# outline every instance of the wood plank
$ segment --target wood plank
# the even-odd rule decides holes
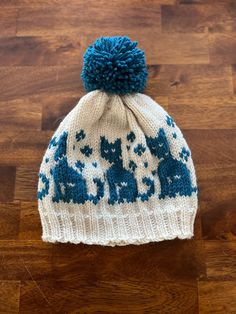
[[[37,201],[33,201],[35,202],[21,202],[20,222],[19,239],[22,240],[41,240],[42,228],[38,210],[38,205]]]
[[[4,239],[5,240],[11,239],[10,240],[18,239],[19,230],[20,218],[20,204],[19,202],[15,202],[13,203],[0,203],[0,240]]]
[[[236,64],[232,66],[232,70],[233,80],[233,84],[234,96],[236,93]]]
[[[15,314],[19,313],[19,309],[20,291],[20,282],[18,281],[0,281],[0,313],[9,314]]]
[[[117,32],[124,31],[131,29],[138,31],[140,27],[151,30],[156,30],[160,29],[160,6],[158,2],[152,1],[144,6],[139,0],[134,0],[127,2],[126,0],[122,0],[118,2],[114,0],[108,2],[104,0],[100,0],[99,2],[81,1],[78,2],[74,5],[56,5],[30,6],[20,7],[19,9],[17,27],[17,36],[43,34],[67,34],[73,32],[81,32],[85,33],[87,29],[91,32],[99,30],[108,32],[113,31]]]
[[[18,3],[18,0],[1,0],[1,8],[11,7],[15,7]]]
[[[182,283],[156,281],[153,283],[131,281],[126,279],[120,280],[114,280],[106,279],[99,281],[95,278],[89,282],[85,282],[55,281],[37,281],[38,288],[33,282],[26,281],[22,286],[22,292],[20,308],[20,313],[54,313],[56,309],[60,313],[71,313],[79,311],[83,313],[129,313],[133,314],[138,313],[197,313],[198,308],[197,299],[197,289],[195,283],[182,282]]]
[[[205,241],[206,261],[207,276],[209,279],[224,280],[236,280],[236,242],[234,241],[229,242],[223,241],[225,242],[213,241]]]
[[[213,162],[215,166],[216,165],[223,167],[225,165],[229,164],[233,164],[235,161],[236,147],[235,143],[236,139],[236,130],[194,130],[183,130],[183,133],[191,149],[194,162],[197,164],[211,165]]]
[[[164,32],[185,32],[189,33],[194,32],[208,32],[212,33],[227,32],[236,31],[236,9],[235,4],[232,0],[218,1],[213,1],[205,1],[204,5],[200,4],[189,5],[187,4],[182,4],[173,6],[169,5],[163,5],[161,8],[162,30]]]
[[[171,99],[183,99],[195,97],[224,97],[233,94],[232,77],[232,72],[231,67],[220,68],[215,66],[199,65],[181,65],[177,66],[173,65],[165,65],[161,66],[149,66],[150,71],[148,85],[146,93],[153,97],[158,95],[167,96],[171,95]],[[46,96],[59,95],[79,97],[84,91],[80,77],[81,68],[76,66],[56,67],[48,67],[0,67],[0,84],[2,84],[2,92],[0,96],[0,101],[6,100],[17,99],[32,96],[41,95]]]
[[[0,101],[20,99],[31,96],[48,95],[64,95],[77,96],[83,91],[82,82],[80,78],[81,68],[76,66],[66,67],[32,67],[0,67],[0,82],[1,88]]]
[[[53,272],[55,275],[55,279],[62,281],[66,281],[78,283],[84,280],[91,282],[93,277],[100,281],[109,279],[112,271],[112,280],[127,280],[135,282],[145,282],[154,283],[160,281],[182,282],[187,281],[192,282],[196,279],[205,277],[204,253],[201,241],[191,240],[177,240],[167,241],[139,246],[129,246],[112,248],[99,246],[73,245],[68,245],[58,244],[53,247]],[[168,257],[171,251],[171,259]]]
[[[0,184],[0,202],[9,202],[13,201],[14,195],[15,180],[16,168],[12,166],[5,166],[0,165],[0,179],[1,177]]]
[[[31,129],[40,130],[41,126],[42,112],[41,103],[35,99],[31,98],[22,99],[10,101],[0,101],[0,131],[15,130],[24,130]]]
[[[236,128],[236,97],[223,97],[197,98],[193,97],[186,99],[172,99],[169,103],[169,112],[174,118],[177,124],[180,128],[189,129],[232,129]]]
[[[209,64],[209,58],[207,38],[204,34],[177,34],[179,33],[172,34],[156,33],[152,31],[150,34],[140,34],[140,46],[146,53],[146,57],[148,64],[159,64],[157,65],[166,64]]]
[[[11,7],[5,7],[1,5],[0,16],[0,36],[8,36],[15,35],[16,33],[16,26],[17,10],[15,7],[9,8]]]
[[[53,6],[58,5],[68,5],[68,1],[66,0],[41,0],[40,2],[36,0],[22,0],[16,4],[18,5],[16,6],[22,7],[31,6],[35,7],[39,7],[47,5]],[[155,0],[155,3],[158,4],[175,4],[176,0]],[[93,0],[89,0],[85,1],[85,0],[82,1],[80,0],[80,3],[87,3],[91,5],[95,4]],[[70,0],[70,5],[77,6],[78,4],[78,0]],[[102,6],[103,5],[108,4],[103,0],[98,0],[97,3]],[[115,6],[116,4],[117,3],[113,0],[113,5]],[[9,0],[12,1],[17,1],[15,0]],[[132,2],[135,3],[135,1]],[[6,1],[8,0],[3,0]]]
[[[209,64],[209,59],[207,37],[203,34],[165,34],[158,32],[153,31],[148,33],[141,31],[135,37],[139,44],[140,48],[145,51],[148,64],[159,64]]]
[[[36,65],[79,65],[83,62],[82,58],[87,46],[95,41],[97,37],[103,35],[99,32],[94,32],[86,37],[82,35],[74,34],[62,36],[32,36],[6,37],[0,38],[0,66],[21,66],[25,65],[29,66]],[[159,32],[142,30],[137,35],[133,33],[125,33],[122,35],[129,35],[139,42],[139,47],[145,51],[147,62],[151,64],[205,64],[209,63],[208,44],[206,35],[202,34],[162,34]],[[109,33],[111,37],[114,34]]]
[[[4,37],[0,38],[0,66],[17,66],[46,65],[66,65],[81,64],[83,54],[87,47],[84,37],[76,35],[77,36],[46,36],[8,37]]]
[[[236,53],[235,55],[236,47],[236,42],[235,33],[225,33],[221,34],[215,33],[217,34],[209,34],[208,38],[209,42],[209,49],[210,63],[213,64],[223,65],[232,64],[236,64]]]
[[[7,165],[11,166],[24,165],[39,165],[41,162],[46,149],[51,138],[53,134],[53,131],[42,132],[29,130],[31,131],[27,131],[11,132],[0,132],[0,139],[1,159],[1,163]],[[13,198],[13,193],[8,196]],[[4,189],[6,189],[8,185],[4,186]],[[8,180],[7,178],[4,180]],[[14,187],[13,190],[14,193]]]
[[[43,243],[40,241],[31,241],[28,239],[25,241],[4,241],[0,241],[0,255],[1,265],[0,280],[31,280],[36,281],[42,279],[47,280],[52,278],[52,246],[49,244]]]
[[[14,199],[17,200],[21,200],[32,201],[36,200],[37,196],[38,173],[39,171],[40,164],[36,164],[31,166],[26,165],[17,167],[16,172],[15,190],[15,194]]]
[[[199,188],[199,196],[201,203],[201,210],[202,232],[203,238],[209,240],[236,240],[236,215],[235,211],[236,179],[236,169],[235,164],[218,165],[214,162],[211,164],[196,165]]]
[[[170,96],[170,103],[174,100],[176,101],[181,99],[191,99],[218,97],[228,97],[233,95],[232,76],[232,71],[231,67],[220,67],[208,65],[162,65],[158,66],[154,65],[155,66],[149,66],[149,79],[145,93],[153,97],[160,95]]]
[[[199,294],[199,312],[204,314],[217,313],[223,313],[232,314],[236,312],[236,301],[235,297],[236,293],[236,282],[232,281],[223,281],[221,282],[217,281],[199,281],[198,284],[199,290],[198,288]]]
[[[43,105],[42,126],[42,130],[56,130],[60,123],[64,118],[76,105],[79,101],[80,97],[66,96],[61,95],[63,96],[42,97],[44,98],[41,97]],[[81,98],[83,95],[83,93],[81,93]]]

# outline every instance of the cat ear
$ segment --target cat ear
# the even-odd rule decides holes
[[[160,128],[159,131],[159,136],[161,136],[166,137],[166,136],[165,132],[163,128]]]
[[[100,136],[101,144],[102,145],[107,145],[108,143],[108,141],[105,136]]]
[[[146,143],[148,147],[151,145],[151,139],[153,138],[146,136],[148,135],[145,135]]]
[[[121,139],[119,138],[117,138],[113,144],[113,145],[120,146],[121,144]]]

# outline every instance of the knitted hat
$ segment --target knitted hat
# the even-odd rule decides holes
[[[170,115],[151,98],[141,93],[145,87],[147,78],[147,70],[144,53],[137,46],[137,42],[133,42],[127,37],[102,37],[89,47],[84,56],[84,64],[81,77],[88,92],[60,124],[49,144],[42,162],[39,173],[38,196],[39,210],[43,231],[42,240],[50,242],[64,242],[109,245],[143,244],[148,242],[179,238],[192,238],[195,215],[197,210],[197,187],[194,167],[189,148],[181,132]]]

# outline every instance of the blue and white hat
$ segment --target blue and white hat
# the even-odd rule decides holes
[[[116,37],[98,38],[93,45],[89,46],[84,56],[84,64],[81,76],[87,93],[61,123],[50,142],[42,162],[39,173],[38,196],[39,211],[43,229],[42,240],[50,242],[64,242],[108,245],[112,246],[117,245],[140,244],[178,238],[183,239],[192,237],[197,206],[197,188],[195,172],[190,150],[180,130],[167,112],[151,98],[143,94],[148,74],[143,51],[137,48],[137,42],[133,42],[127,37]]]

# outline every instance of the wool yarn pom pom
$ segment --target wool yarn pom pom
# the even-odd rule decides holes
[[[148,74],[146,65],[144,52],[137,47],[137,42],[131,41],[129,37],[114,36],[116,37],[102,37],[96,40],[94,44],[88,47],[84,55],[84,63],[81,76],[85,88],[88,92],[99,89],[108,93],[123,95],[130,93],[141,92],[145,89]]]

